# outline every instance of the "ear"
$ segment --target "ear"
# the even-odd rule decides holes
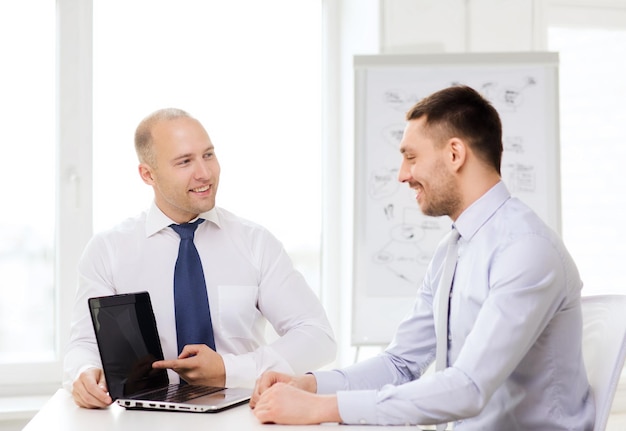
[[[154,180],[153,171],[152,169],[149,165],[142,163],[138,165],[138,171],[142,180],[148,185],[154,185]]]
[[[447,150],[447,159],[454,171],[458,171],[466,162],[468,155],[468,150],[466,142],[458,138],[452,138],[448,141]]]

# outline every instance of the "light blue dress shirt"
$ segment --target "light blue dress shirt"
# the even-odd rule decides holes
[[[463,212],[454,225],[461,235],[458,262],[452,289],[448,354],[449,367],[443,371],[422,375],[435,358],[436,342],[437,289],[445,255],[445,237],[434,254],[412,312],[401,323],[391,344],[381,355],[340,370],[315,372],[319,393],[337,393],[339,410],[343,422],[354,424],[433,424],[441,422],[455,422],[456,431],[479,430],[509,431],[522,430],[592,430],[595,409],[583,362],[581,346],[582,323],[580,297],[582,285],[576,266],[559,237],[527,206],[511,196],[503,183],[499,183]]]

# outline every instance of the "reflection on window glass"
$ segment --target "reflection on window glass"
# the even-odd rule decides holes
[[[55,2],[51,0],[25,0],[17,2],[0,2],[0,52],[2,56],[2,67],[0,73],[0,114],[3,138],[0,162],[0,189],[3,204],[0,213],[0,341],[0,363],[23,362],[27,357],[35,361],[52,359],[54,355],[54,327],[55,305],[54,278],[55,178]]]
[[[147,0],[94,0],[94,229],[98,232],[146,209],[152,200],[152,190],[139,178],[133,144],[134,129],[143,117],[157,109],[171,106],[186,110],[204,124],[213,142],[222,168],[217,205],[265,226],[283,242],[287,251],[314,289],[318,288],[321,227],[321,0],[236,0],[222,1],[188,0],[174,2]]]
[[[626,31],[567,28],[552,28],[549,32],[549,50],[560,52],[560,107],[562,214],[563,237],[578,264],[585,286],[582,294],[624,293],[626,287],[623,283],[623,262],[626,255],[626,233],[622,227],[626,216],[626,205],[624,199],[626,184],[623,162],[626,158],[626,130],[623,125],[626,118],[626,106],[624,99],[626,92]]]

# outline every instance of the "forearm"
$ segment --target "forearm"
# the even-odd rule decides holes
[[[337,396],[335,395],[321,395],[317,397],[316,404],[315,408],[317,412],[318,422],[321,423],[330,423],[334,422],[339,423],[343,422],[339,412]]]
[[[254,351],[241,354],[222,354],[222,358],[224,363],[227,387],[253,387],[257,378],[265,371],[270,370],[292,375],[296,373],[284,359],[268,346],[263,346]]]
[[[315,371],[312,373],[315,377],[317,382],[317,394],[333,394],[339,391],[379,389],[388,384],[393,384],[398,385],[412,380],[397,370],[394,363],[388,355],[379,355],[338,370],[322,371]]]
[[[257,379],[263,372],[271,370],[290,375],[298,375],[319,368],[334,359],[336,346],[334,340],[323,331],[317,328],[295,328],[269,345],[262,346],[252,352],[242,353],[222,353],[226,374],[226,386],[235,387],[252,387]]]
[[[94,333],[90,317],[86,312],[83,312],[77,303],[74,310],[73,319],[71,323],[69,343],[64,358],[64,385],[68,380],[70,385],[78,376],[81,372],[90,367],[102,368],[99,352]]]
[[[63,387],[70,392],[72,391],[72,385],[75,379],[84,371],[89,368],[102,368],[97,349],[95,350],[84,347],[75,346],[69,349],[64,358],[63,377]]]
[[[353,390],[337,392],[337,402],[340,414],[344,423],[351,424],[399,425],[410,424],[418,424],[425,425],[456,420],[462,417],[470,417],[479,413],[484,405],[485,399],[476,386],[465,374],[451,366],[443,372],[438,372],[398,386],[392,385],[385,386],[379,390]]]
[[[287,363],[292,370],[294,374],[301,374],[318,369],[334,360],[336,356],[336,343],[332,335],[328,329],[320,325],[309,324],[295,327],[291,329],[281,337],[268,345],[268,347]]]

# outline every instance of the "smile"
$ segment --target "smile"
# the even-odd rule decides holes
[[[419,186],[415,186],[411,188],[414,190],[416,199],[419,200],[420,196],[423,192],[423,188]]]
[[[206,186],[192,189],[191,190],[192,192],[196,192],[199,193],[207,191],[212,187],[209,185]]]

